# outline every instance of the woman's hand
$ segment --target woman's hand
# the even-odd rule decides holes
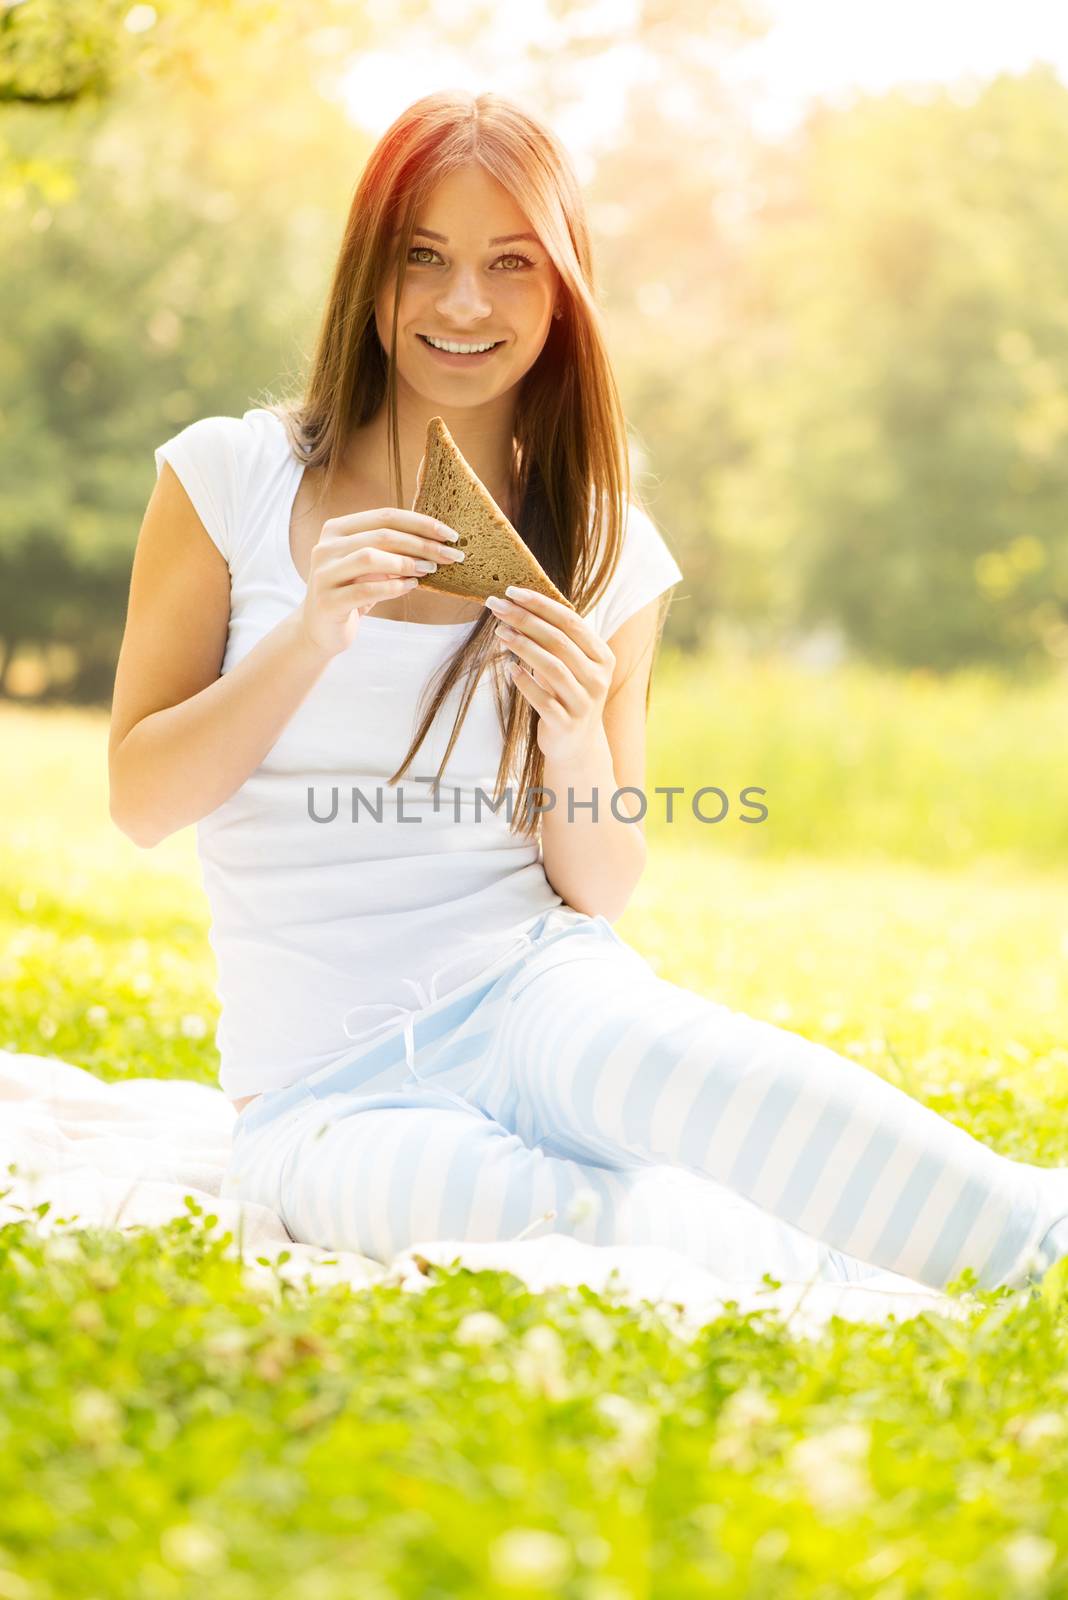
[[[520,659],[511,669],[512,681],[539,714],[537,732],[538,746],[547,758],[564,765],[579,759],[603,731],[603,715],[616,660],[609,646],[577,612],[556,599],[510,585],[507,601],[491,597],[485,602],[498,618],[496,637]]]
[[[301,610],[303,632],[325,655],[332,656],[346,650],[356,636],[360,616],[379,603],[413,588],[422,576],[442,563],[463,558],[455,547],[456,531],[426,515],[395,506],[328,518],[311,553],[308,584]]]

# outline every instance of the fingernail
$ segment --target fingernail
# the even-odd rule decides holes
[[[458,540],[459,536],[459,531],[443,523],[438,524],[442,530],[444,537],[454,541]]]

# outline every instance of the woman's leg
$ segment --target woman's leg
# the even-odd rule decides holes
[[[524,1142],[573,1161],[617,1165],[628,1161],[670,1163],[721,1183],[776,1217],[850,1256],[940,1288],[970,1266],[983,1287],[1020,1283],[1068,1251],[1068,1170],[1041,1168],[1000,1156],[933,1111],[825,1045],[736,1011],[659,977],[638,954],[615,936],[603,959],[570,961],[564,946],[514,979],[495,1047],[478,1073],[443,1074],[443,1080],[520,1134]]]
[[[765,1271],[782,1280],[847,1279],[864,1276],[865,1267],[765,1214],[715,1185],[679,1170],[640,1164],[616,1171],[529,1148],[518,1135],[472,1107],[415,1086],[370,1096],[340,1093],[308,1102],[237,1139],[225,1185],[228,1196],[256,1201],[279,1212],[293,1240],[327,1248],[353,1250],[383,1262],[416,1242],[511,1239],[526,1230],[562,1232],[588,1243],[654,1245],[675,1249],[730,1280],[759,1280]],[[531,1227],[552,1212],[540,1230]]]

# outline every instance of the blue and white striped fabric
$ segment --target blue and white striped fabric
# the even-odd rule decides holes
[[[727,1279],[858,1278],[881,1268],[940,1289],[970,1266],[983,1287],[1027,1282],[1068,1251],[1068,1169],[1042,1168],[1003,1157],[855,1062],[803,1036],[741,1013],[662,978],[605,920],[560,907],[543,915],[512,951],[452,991],[377,1025],[347,1060],[259,1098],[239,1114],[223,1194],[274,1208],[295,1240],[385,1260],[418,1241],[514,1239],[548,1216],[548,1226],[589,1243],[669,1245]]]

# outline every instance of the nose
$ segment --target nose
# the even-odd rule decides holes
[[[490,316],[492,311],[492,303],[480,281],[478,270],[457,268],[439,295],[436,304],[436,309],[442,320],[451,325],[467,326]]]

